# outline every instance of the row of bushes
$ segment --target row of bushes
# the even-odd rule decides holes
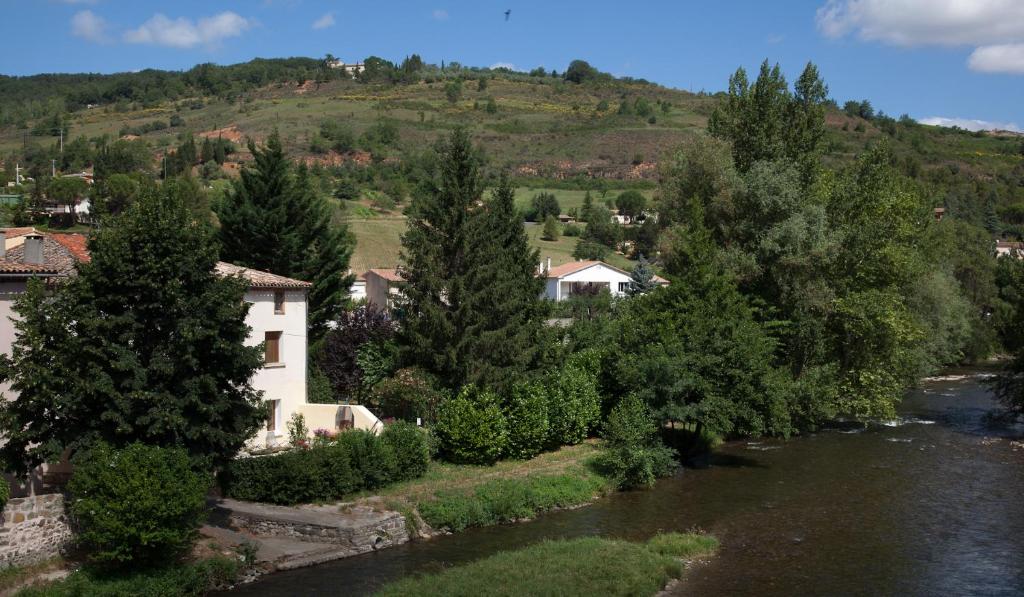
[[[531,381],[515,384],[502,396],[474,386],[467,386],[454,398],[444,401],[440,406],[435,430],[442,456],[450,462],[472,464],[491,464],[502,458],[528,459],[547,449],[554,449],[564,445],[575,445],[584,440],[599,421],[601,405],[596,376],[583,365],[570,364],[543,382]]]
[[[418,510],[423,519],[435,529],[447,529],[455,533],[469,527],[491,525],[534,517],[539,513],[556,508],[572,507],[591,501],[595,495],[606,489],[606,482],[596,475],[583,473],[552,476],[540,476],[521,479],[501,479],[488,482],[476,487],[472,493],[456,492],[440,494],[437,499],[419,504]]]
[[[387,426],[379,436],[367,431],[355,430],[343,432],[331,443],[269,456],[236,459],[229,464],[222,476],[222,486],[227,496],[243,500],[284,504],[330,501],[359,491],[378,489],[390,483],[416,478],[425,473],[431,457],[426,433],[411,423],[397,422]]]

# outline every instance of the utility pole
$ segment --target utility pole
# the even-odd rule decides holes
[[[63,129],[61,128],[59,129],[60,135],[60,153],[63,153]]]
[[[51,177],[55,179],[56,174],[55,173],[55,159],[51,159]]]

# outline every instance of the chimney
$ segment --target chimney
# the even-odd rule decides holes
[[[24,263],[31,264],[41,265],[43,262],[43,236],[36,234],[30,234],[25,236],[24,245]]]
[[[546,261],[546,272],[550,272],[551,268],[551,259],[549,256]]]
[[[0,231],[0,259],[6,258],[6,231]]]

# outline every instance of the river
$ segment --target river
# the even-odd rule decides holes
[[[925,381],[902,402],[899,420],[859,427],[824,431],[789,440],[734,442],[717,449],[707,468],[689,469],[650,490],[617,494],[582,509],[545,515],[532,522],[474,530],[304,569],[275,574],[230,593],[266,596],[368,594],[388,581],[411,574],[434,571],[549,538],[601,535],[642,541],[659,531],[707,530],[723,542],[718,556],[691,568],[677,590],[682,595],[1024,595],[1024,444],[1010,443],[1024,437],[1022,427],[1002,425],[986,417],[996,407],[979,370],[963,370]]]

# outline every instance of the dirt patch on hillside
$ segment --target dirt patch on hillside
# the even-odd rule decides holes
[[[239,131],[235,125],[230,125],[230,126],[209,131],[200,132],[196,135],[201,138],[222,138],[236,144],[241,144],[245,136]]]

